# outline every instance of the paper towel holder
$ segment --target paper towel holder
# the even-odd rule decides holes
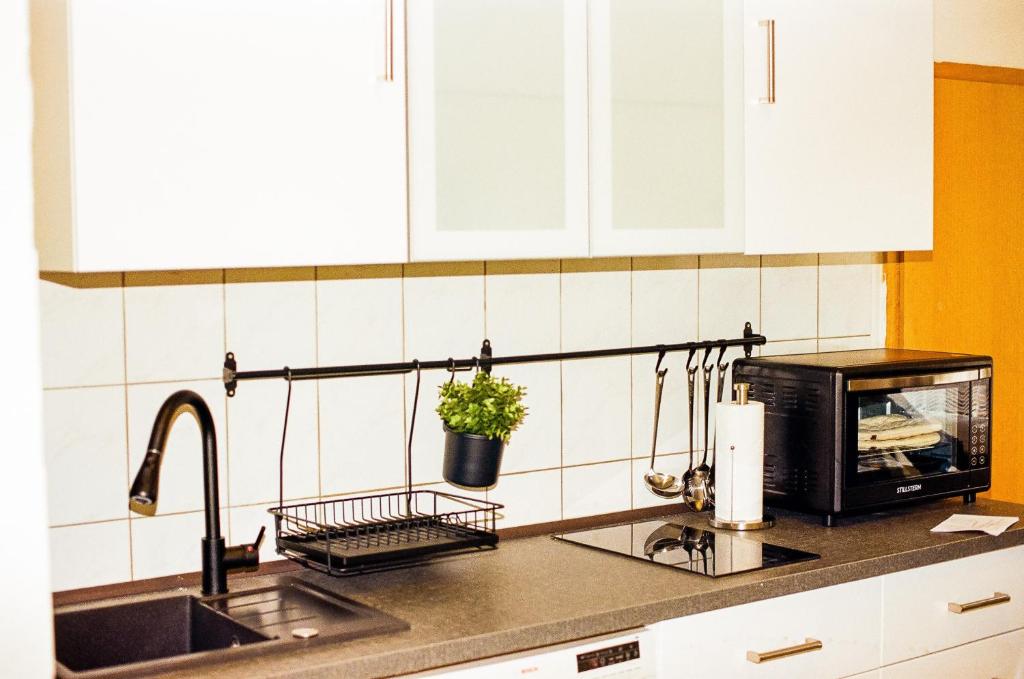
[[[708,522],[712,527],[721,529],[738,531],[759,530],[769,528],[775,526],[775,517],[770,515],[766,514],[759,520],[743,521],[729,521],[717,519],[713,514],[708,517]],[[748,404],[748,394],[750,385],[747,383],[735,383],[733,387],[737,403],[743,405]]]

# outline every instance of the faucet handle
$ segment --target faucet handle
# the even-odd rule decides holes
[[[229,571],[240,572],[251,572],[257,570],[260,562],[259,550],[265,536],[266,527],[262,525],[254,543],[226,547],[224,557],[224,565]]]

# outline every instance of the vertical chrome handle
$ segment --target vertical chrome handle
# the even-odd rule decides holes
[[[765,652],[747,651],[747,661],[757,664],[764,662],[822,649],[823,645],[821,641],[810,638],[806,638],[804,643],[780,649]]]
[[[384,0],[384,17],[385,21],[384,32],[384,73],[381,79],[387,82],[394,82],[394,0]]]
[[[1010,595],[999,592],[995,592],[992,597],[966,603],[958,603],[952,602],[948,603],[948,610],[953,613],[962,614],[974,610],[1000,604],[1007,603],[1011,601]]]
[[[775,56],[776,50],[775,23],[775,19],[759,20],[759,26],[766,28],[767,41],[767,95],[759,99],[760,103],[769,104],[775,104],[776,100],[776,60]]]

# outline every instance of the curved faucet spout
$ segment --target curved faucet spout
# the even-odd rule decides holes
[[[202,440],[206,535],[203,541],[202,553],[203,561],[203,595],[226,593],[226,570],[224,566],[225,546],[219,523],[219,495],[216,432],[211,410],[201,396],[193,391],[181,390],[168,397],[159,409],[154,422],[147,452],[130,490],[130,509],[138,513],[150,513],[158,498],[160,468],[169,434],[178,416],[186,412],[193,414],[199,426]]]

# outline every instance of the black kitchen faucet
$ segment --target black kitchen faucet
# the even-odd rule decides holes
[[[202,594],[206,596],[227,593],[227,571],[237,569],[252,570],[259,566],[259,549],[266,528],[261,528],[255,543],[226,547],[220,531],[219,506],[218,465],[215,426],[209,407],[199,394],[189,390],[181,390],[168,397],[157,413],[152,429],[147,452],[130,490],[130,510],[142,514],[152,514],[157,500],[160,470],[167,439],[175,421],[181,413],[190,412],[199,424],[202,442],[206,535],[202,540]]]

